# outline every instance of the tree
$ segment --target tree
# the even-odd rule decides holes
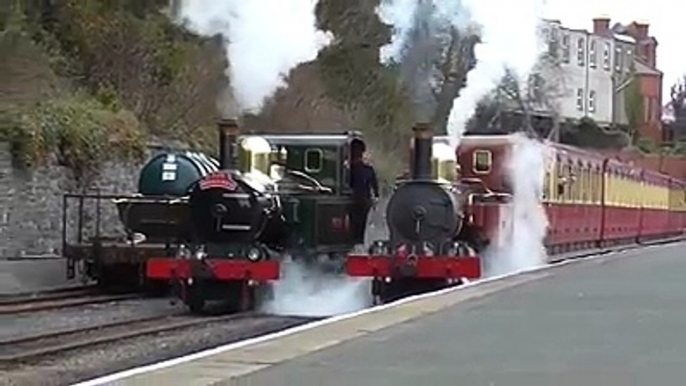
[[[476,34],[469,31],[461,32],[452,25],[449,29],[449,36],[447,46],[441,59],[438,63],[440,70],[435,80],[436,88],[435,94],[437,105],[432,120],[435,130],[440,134],[446,134],[449,118],[455,99],[459,97],[460,91],[466,86],[467,76],[470,71],[476,67],[475,47],[480,41],[480,37]]]
[[[467,75],[476,65],[475,48],[480,42],[479,31],[474,27],[458,29],[451,19],[440,12],[433,0],[419,0],[413,16],[412,27],[405,37],[399,57],[395,59],[400,72],[402,84],[411,98],[417,119],[431,122],[437,134],[446,134],[448,121],[455,100],[466,85]]]
[[[119,159],[138,154],[143,142],[151,135],[163,139],[181,139],[192,145],[210,144],[211,149],[216,149],[214,120],[217,108],[217,97],[226,87],[223,73],[226,64],[221,41],[198,37],[173,24],[165,13],[168,6],[168,0],[94,0],[90,1],[66,0],[8,0],[0,4],[0,50],[4,60],[0,62],[0,138],[11,141],[15,159],[30,166],[54,159],[71,168],[78,177],[93,174],[103,161],[111,159],[116,146]],[[55,136],[64,136],[65,140],[57,140]]]
[[[467,124],[468,132],[475,133],[500,133],[509,132],[513,130],[525,132],[532,136],[544,136],[554,140],[559,140],[560,132],[561,117],[559,101],[567,93],[565,79],[558,56],[556,46],[551,44],[553,48],[549,51],[541,55],[525,83],[513,68],[506,68],[503,76],[494,90],[480,101],[474,115]],[[534,122],[536,117],[545,117],[550,123],[551,128],[543,128]]]
[[[675,120],[673,124],[676,139],[686,141],[686,74],[683,78],[671,87],[671,106],[673,110]]]
[[[398,71],[396,67],[383,65],[380,61],[380,48],[391,41],[391,28],[381,21],[376,11],[381,0],[319,0],[316,7],[317,27],[322,30],[331,31],[335,37],[335,41],[319,52],[316,62],[318,69],[318,78],[317,83],[321,83],[326,97],[349,116],[354,129],[362,130],[376,152],[375,161],[381,178],[386,177],[390,182],[404,163],[397,161],[406,158],[413,116],[407,97],[398,81]],[[378,164],[387,164],[387,168]]]
[[[614,130],[607,130],[599,126],[593,119],[585,117],[581,119],[578,123],[571,125],[565,130],[561,130],[560,142],[583,148],[606,149],[620,149],[626,147],[630,142],[625,132]],[[647,149],[651,144],[643,144]]]
[[[630,139],[630,143],[636,145],[639,138],[637,134],[639,126],[643,123],[644,106],[643,105],[643,96],[641,95],[640,86],[638,79],[633,73],[624,92],[624,105],[628,123],[627,133]]]

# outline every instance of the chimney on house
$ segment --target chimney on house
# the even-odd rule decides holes
[[[610,17],[599,17],[593,19],[593,32],[595,35],[606,36],[610,35]]]
[[[649,23],[634,21],[629,27],[630,35],[636,39],[636,49],[637,53],[643,60],[646,64],[653,68],[656,68],[656,58],[657,40],[653,37],[649,36]]]
[[[650,37],[638,44],[644,45],[644,52],[646,64],[647,64],[653,68],[657,68],[656,58],[657,44],[658,46],[657,40],[652,37]]]
[[[649,25],[648,23],[638,22],[634,22],[634,28],[636,32],[636,36],[637,40],[641,40],[646,39],[649,37]]]

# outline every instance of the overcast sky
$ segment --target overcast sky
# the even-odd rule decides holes
[[[686,30],[686,1],[682,0],[572,0],[546,0],[544,17],[560,20],[566,27],[593,30],[592,19],[598,16],[608,16],[612,18],[611,26],[617,22],[627,24],[635,20],[650,23],[650,34],[658,39],[657,66],[664,73],[663,84],[663,103],[669,102],[669,90],[672,84],[686,73]]]

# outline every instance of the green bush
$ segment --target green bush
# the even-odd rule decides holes
[[[135,117],[125,110],[114,111],[106,108],[98,102],[84,98],[72,98],[64,100],[52,100],[38,103],[24,111],[18,112],[6,118],[0,129],[0,138],[10,141],[15,156],[20,166],[29,167],[46,164],[53,156],[58,163],[71,169],[78,180],[97,172],[104,162],[112,160],[129,160],[142,158],[145,151],[145,138]]]

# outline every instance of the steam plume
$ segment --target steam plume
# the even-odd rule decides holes
[[[464,33],[479,26],[482,43],[477,45],[475,54],[478,61],[476,68],[469,73],[466,86],[455,101],[450,117],[448,131],[455,137],[459,138],[464,131],[466,122],[473,113],[478,101],[495,87],[504,74],[505,66],[512,68],[521,75],[525,74],[533,67],[540,51],[540,44],[537,29],[543,5],[542,0],[515,0],[509,1],[489,0],[385,0],[379,10],[379,14],[382,19],[395,27],[395,33],[391,44],[382,49],[382,57],[386,60],[407,61],[417,60],[412,54],[413,50],[420,56],[437,48],[417,49],[417,45],[424,46],[426,41],[422,39],[412,41],[413,35],[419,27],[429,31],[446,27],[446,23],[451,24]],[[425,12],[428,6],[435,7],[436,13]],[[415,80],[429,83],[431,74],[427,73],[424,80]]]
[[[282,279],[272,285],[270,298],[263,301],[260,308],[264,312],[272,314],[320,317],[329,316],[360,310],[371,305],[370,280],[357,280],[343,276],[323,273],[314,267],[307,267],[304,263],[294,261],[289,258],[282,262]]]
[[[201,35],[212,36],[219,34],[224,38],[229,65],[227,71],[233,90],[233,98],[222,97],[222,113],[248,112],[255,113],[260,111],[266,98],[270,97],[280,87],[285,86],[284,78],[290,70],[300,63],[314,59],[319,50],[330,43],[331,36],[316,29],[314,9],[318,0],[181,0],[179,11],[179,19],[191,30]],[[227,105],[231,99],[235,100],[235,106]]]
[[[486,253],[486,274],[490,276],[510,273],[545,264],[547,255],[543,245],[547,230],[548,222],[545,210],[542,205],[542,193],[544,185],[547,160],[551,150],[544,143],[530,139],[518,132],[513,138],[514,145],[507,161],[507,177],[512,182],[513,190],[513,198],[511,204],[502,208],[505,222],[499,233],[499,238]]]

